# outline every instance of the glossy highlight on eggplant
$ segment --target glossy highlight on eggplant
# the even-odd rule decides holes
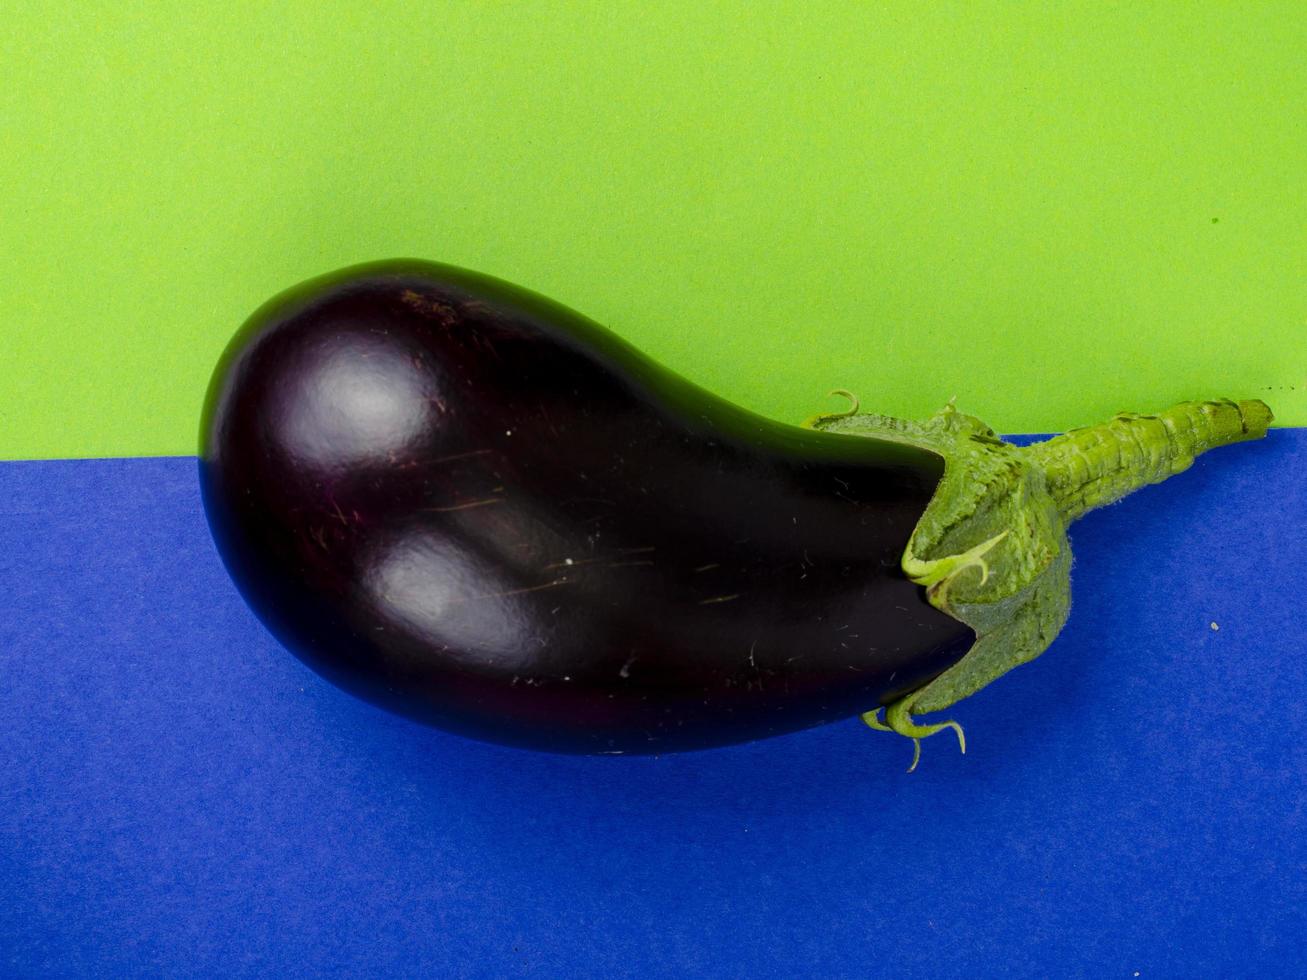
[[[944,458],[928,449],[778,423],[736,407],[664,369],[598,324],[524,289],[458,268],[411,259],[357,266],[302,284],[268,302],[238,331],[214,373],[201,423],[200,481],[206,513],[219,551],[246,601],[282,644],[330,681],[380,706],[464,735],[537,749],[592,753],[648,753],[698,749],[772,736],[858,715],[914,691],[961,659],[976,638],[971,628],[932,606],[899,566],[905,547],[944,473]]]

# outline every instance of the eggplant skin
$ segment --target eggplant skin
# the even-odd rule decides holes
[[[932,607],[899,568],[904,547],[943,475],[943,459],[929,450],[777,423],[732,405],[659,366],[601,326],[536,294],[478,273],[413,259],[351,267],[292,288],[261,307],[237,333],[215,369],[203,411],[199,468],[203,505],[218,549],[244,599],[279,641],[323,677],[374,704],[463,735],[535,749],[610,754],[691,750],[758,739],[854,716],[914,690],[962,658],[975,638],[970,628]]]

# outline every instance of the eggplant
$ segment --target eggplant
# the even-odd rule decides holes
[[[247,604],[281,643],[327,680],[379,706],[459,734],[528,748],[581,753],[665,753],[748,741],[861,715],[868,724],[919,739],[956,723],[923,724],[914,715],[947,707],[1048,645],[1066,619],[1070,558],[1064,526],[1081,513],[1180,469],[1202,449],[1263,434],[1271,414],[1261,402],[1185,403],[1157,416],[1129,416],[1022,449],[951,405],[924,423],[890,419],[850,409],[789,426],[746,411],[668,371],[598,324],[533,292],[472,271],[414,259],[358,265],[300,284],[267,302],[237,332],[214,370],[201,421],[199,476],[204,509],[219,553]]]

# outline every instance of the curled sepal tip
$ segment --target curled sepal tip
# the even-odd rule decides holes
[[[860,401],[857,395],[846,389],[836,388],[827,393],[831,396],[839,396],[848,400],[849,406],[845,411],[837,413],[832,413],[828,418],[845,418],[854,416],[858,413],[860,406]]]
[[[885,720],[881,720],[879,707],[861,715],[863,722],[874,730],[892,732],[912,739],[914,751],[911,764],[907,771],[912,772],[916,769],[920,759],[920,740],[946,729],[952,729],[956,734],[962,755],[966,752],[965,734],[960,724],[952,720],[930,724],[919,724],[910,716],[910,697],[902,699],[885,709]]]

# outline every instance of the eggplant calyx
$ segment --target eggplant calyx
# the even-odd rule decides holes
[[[965,656],[932,680],[885,706],[885,721],[881,723],[878,708],[861,716],[871,728],[893,731],[914,739],[914,769],[920,753],[919,739],[951,727],[962,734],[955,722],[920,724],[911,716],[944,710],[1045,651],[1063,627],[1069,614],[1071,551],[1065,528],[1085,513],[1187,469],[1202,451],[1263,436],[1273,416],[1262,401],[1185,402],[1157,415],[1121,413],[1109,421],[1022,448],[1004,442],[984,422],[958,411],[952,402],[924,422],[866,414],[820,415],[805,423],[815,429],[917,446],[938,453],[945,461],[943,477],[908,541],[900,563],[907,578],[926,589],[927,600],[936,608],[973,628],[977,638]],[[981,574],[963,575],[975,567]]]

